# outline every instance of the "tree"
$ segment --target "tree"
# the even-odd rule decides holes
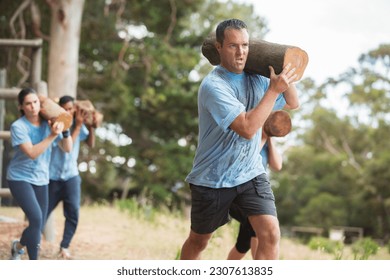
[[[64,95],[68,95],[76,97],[77,93],[78,77],[79,48],[80,42],[81,22],[83,12],[84,0],[47,0],[46,2],[49,4],[51,12],[50,35],[48,74],[48,89],[49,97],[56,99]]]

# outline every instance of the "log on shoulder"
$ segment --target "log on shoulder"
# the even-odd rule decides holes
[[[294,80],[297,81],[301,79],[308,63],[308,55],[305,51],[298,47],[279,44],[258,39],[256,40],[250,40],[249,45],[249,51],[245,69],[246,72],[258,74],[269,78],[270,76],[269,65],[273,66],[276,74],[279,74],[288,63],[292,63],[292,67],[296,67],[297,78]],[[216,40],[214,35],[209,35],[204,41],[202,45],[202,52],[212,65],[218,65],[220,62],[219,54],[215,46]]]
[[[103,114],[96,110],[91,101],[89,100],[78,100],[74,103],[78,109],[83,110],[86,114],[85,120],[84,120],[86,125],[89,125],[95,128],[101,126],[103,119]]]
[[[270,137],[282,137],[287,135],[291,131],[292,125],[291,117],[290,117],[289,113],[283,110],[272,111],[271,113],[265,122],[263,126],[263,129],[266,134]]]
[[[47,120],[51,120],[54,124],[55,121],[62,122],[64,123],[64,127],[63,131],[69,129],[72,124],[73,118],[67,111],[50,98],[43,95],[39,95],[39,99],[41,104],[41,108],[40,113],[43,118]]]

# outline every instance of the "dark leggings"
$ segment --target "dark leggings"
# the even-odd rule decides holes
[[[256,237],[256,235],[253,229],[248,220],[248,222],[240,224],[239,233],[237,237],[236,245],[235,246],[238,252],[242,253],[243,254],[247,252],[250,248],[251,240],[252,237]]]
[[[41,241],[41,233],[46,221],[48,206],[48,185],[39,186],[30,184],[30,183],[23,181],[8,181],[10,191],[15,200],[22,209],[28,220],[29,224],[24,230],[21,237],[20,242],[22,245],[27,247],[28,256],[30,260],[37,260]]]
[[[66,181],[58,181],[50,180],[49,187],[49,201],[48,216],[53,211],[60,201],[64,202],[63,203],[63,211],[65,218],[65,224],[64,229],[63,238],[60,245],[63,248],[68,248],[77,228],[79,217],[80,200],[81,190],[81,176],[75,176]]]

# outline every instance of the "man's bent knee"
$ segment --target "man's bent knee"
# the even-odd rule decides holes
[[[279,223],[276,217],[268,215],[255,215],[257,216],[253,216],[249,217],[249,219],[253,228],[256,233],[256,236],[262,240],[272,243],[278,243],[280,239],[280,232]]]
[[[197,251],[203,251],[207,246],[208,242],[210,239],[212,235],[211,233],[209,234],[198,234],[191,230],[188,240],[189,243],[191,247]]]

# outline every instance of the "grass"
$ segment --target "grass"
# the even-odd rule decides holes
[[[173,260],[178,258],[181,247],[189,232],[190,223],[189,218],[179,214],[170,214],[166,211],[159,211],[154,210],[145,215],[141,212],[121,210],[117,207],[108,205],[92,205],[81,207],[79,226],[70,247],[75,259],[88,260]],[[213,236],[208,246],[202,255],[202,259],[209,260],[224,260],[235,241],[238,226],[237,222],[233,222],[218,229]],[[19,237],[23,228],[24,215],[19,207],[0,207],[0,216],[16,219],[17,223],[8,223],[0,222],[0,259],[9,259],[9,244],[12,239]],[[280,260],[332,260],[336,257],[321,250],[313,250],[291,238],[282,238],[280,248]],[[48,242],[43,239],[40,259],[56,259],[60,240],[63,229],[62,205],[54,211],[54,220],[56,235],[54,242]],[[387,248],[380,248],[377,254],[368,259],[389,260],[390,258]],[[342,259],[353,259],[353,253],[349,247],[345,247],[343,252]],[[250,259],[249,252],[245,259]]]

